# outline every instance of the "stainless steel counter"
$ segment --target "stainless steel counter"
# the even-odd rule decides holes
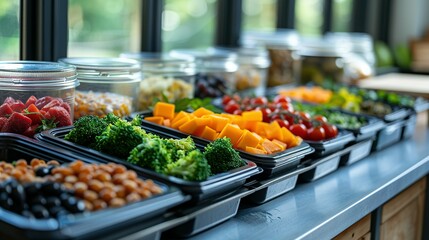
[[[350,166],[341,167],[335,172],[314,182],[300,184],[292,191],[262,205],[251,205],[242,203],[237,215],[233,218],[205,232],[196,235],[192,239],[323,239],[329,239],[335,236],[409,186],[414,182],[429,173],[429,129],[425,126],[418,126],[413,138],[395,144],[386,149],[372,154],[368,157]]]

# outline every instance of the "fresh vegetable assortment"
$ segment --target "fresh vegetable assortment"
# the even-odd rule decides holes
[[[118,207],[162,193],[162,189],[150,180],[139,179],[134,171],[127,170],[124,166],[117,164],[88,164],[78,160],[71,163],[62,165],[56,160],[47,161],[34,158],[30,160],[20,159],[12,163],[0,161],[0,207],[28,218],[35,218],[39,219],[56,218],[70,214],[82,213],[88,211],[95,211],[110,207]]]
[[[337,111],[329,111],[325,106],[321,105],[315,105],[303,104],[298,102],[294,102],[293,105],[296,110],[306,112],[313,116],[316,115],[322,115],[326,117],[328,122],[341,128],[348,129],[358,129],[367,124],[368,124],[367,120],[363,117],[347,114]]]
[[[289,130],[295,135],[300,137],[305,140],[320,141],[333,138],[338,135],[338,130],[336,126],[329,123],[325,116],[319,114],[311,116],[309,113],[302,111],[295,111],[290,98],[278,95],[271,101],[264,97],[246,98],[241,99],[239,96],[224,96],[222,103],[223,103],[225,112],[239,115],[246,113],[242,111],[258,110],[262,113],[264,122],[273,124],[274,123]]]
[[[146,132],[140,127],[141,121],[139,116],[135,117],[132,121],[128,122],[109,113],[106,117],[100,118],[93,116],[85,116],[76,121],[72,130],[66,135],[64,139],[126,160],[131,163],[166,175],[173,176],[192,181],[203,181],[214,174],[227,171],[246,165],[246,162],[239,158],[237,153],[232,148],[231,142],[224,139],[220,139],[207,146],[203,151],[198,150],[190,137],[183,139],[165,139]]]
[[[31,137],[36,133],[45,130],[57,127],[68,126],[72,124],[72,121],[70,113],[70,106],[60,98],[56,98],[48,96],[42,97],[38,99],[34,96],[30,96],[24,104],[21,100],[16,100],[11,97],[6,98],[0,108],[0,132],[5,132],[21,134]]]
[[[200,137],[210,141],[217,141],[225,137],[230,140],[234,148],[255,154],[269,154],[279,152],[300,145],[302,139],[292,134],[287,128],[282,126],[276,121],[271,123],[263,122],[263,111],[259,110],[243,112],[241,116],[228,113],[217,114],[207,109],[202,107],[191,113],[183,111],[175,113],[175,105],[162,102],[158,102],[155,106],[153,112],[153,116],[145,117],[145,120],[161,125],[175,129],[187,134]]]

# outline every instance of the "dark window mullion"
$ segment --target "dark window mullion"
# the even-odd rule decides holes
[[[277,16],[276,25],[277,29],[279,29],[286,28],[291,29],[295,27],[295,0],[277,0]]]
[[[164,0],[142,0],[141,17],[141,31],[140,50],[144,52],[162,52],[162,40],[161,36],[162,28],[162,13],[164,6]]]
[[[333,7],[333,0],[324,0],[323,5],[323,18],[322,33],[324,34],[328,32],[332,31],[332,25]]]
[[[363,32],[368,33],[369,31],[368,27],[369,11],[369,7],[368,9],[369,4],[368,0],[353,0],[352,7],[351,25],[350,28],[352,32]]]
[[[215,34],[215,45],[223,47],[239,47],[239,41],[241,32],[242,12],[242,0],[217,0],[217,12]]]
[[[59,58],[67,56],[67,35],[68,31],[67,18],[68,0],[21,0],[20,15],[20,60],[27,60],[52,61],[57,61]]]
[[[378,15],[379,17],[378,25],[377,34],[376,38],[388,44],[389,42],[389,35],[390,31],[389,30],[390,26],[390,22],[392,7],[392,1],[390,0],[380,0],[378,9],[379,9]]]

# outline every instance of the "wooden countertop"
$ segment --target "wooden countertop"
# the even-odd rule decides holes
[[[429,98],[429,75],[408,74],[398,73],[390,73],[363,80],[359,83],[359,87],[365,88],[385,90],[403,93],[422,97]]]

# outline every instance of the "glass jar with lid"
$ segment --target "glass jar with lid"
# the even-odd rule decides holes
[[[71,125],[73,118],[73,110],[75,93],[75,89],[79,84],[76,78],[76,70],[74,66],[53,62],[29,61],[5,61],[0,63],[0,122],[0,128],[1,132],[9,132],[21,134],[31,137],[40,130]]]
[[[158,53],[143,52],[139,53],[123,53],[119,56],[137,60],[141,63],[142,78],[139,89],[137,105],[137,111],[147,110],[151,106],[156,99],[163,100],[165,96],[168,101],[172,102],[184,98],[192,98],[194,93],[195,71],[195,63],[193,57],[174,57],[166,53]]]
[[[376,62],[375,55],[373,47],[373,42],[372,38],[369,34],[361,33],[335,32],[330,32],[325,35],[326,39],[334,45],[342,45],[349,48],[351,52],[345,57],[346,65],[347,63],[346,72],[346,81],[352,84],[356,83],[360,80],[373,76],[375,72],[375,66]]]
[[[267,75],[267,70],[270,65],[270,61],[268,56],[268,52],[265,48],[259,47],[249,47],[229,48],[217,47],[213,50],[224,50],[233,52],[237,54],[237,58],[238,68],[236,75],[235,88],[240,95],[245,96],[264,96],[266,87]]]
[[[135,108],[137,97],[137,91],[141,78],[139,62],[130,59],[114,58],[105,58],[87,57],[81,58],[77,57],[75,58],[67,58],[61,59],[58,61],[75,66],[77,71],[77,75],[80,85],[76,91],[75,103],[74,110],[75,114],[74,118],[77,119],[86,115],[93,115],[103,117],[110,112],[119,117],[123,117],[129,115]]]
[[[191,57],[195,59],[196,68],[196,72],[194,93],[194,97],[203,98],[207,97],[216,98],[231,94],[235,91],[236,82],[235,73],[238,69],[237,60],[237,55],[234,53],[229,51],[209,49],[177,49],[170,52],[171,55],[177,57]]]
[[[299,35],[295,30],[289,29],[280,29],[275,32],[248,32],[243,34],[242,44],[245,46],[256,47],[254,46],[265,47],[268,51],[269,57],[271,62],[268,71],[267,87],[273,87],[285,84],[295,83],[296,81],[293,74],[294,70],[297,66],[297,60],[295,57],[294,52],[297,48],[299,41]]]
[[[322,38],[307,38],[302,41],[300,48],[295,52],[300,59],[300,67],[296,68],[294,74],[300,84],[305,84],[311,82],[321,85],[326,81],[331,81],[341,83],[345,81],[345,61],[344,56],[349,53],[350,49],[345,46],[339,45],[334,45]]]

